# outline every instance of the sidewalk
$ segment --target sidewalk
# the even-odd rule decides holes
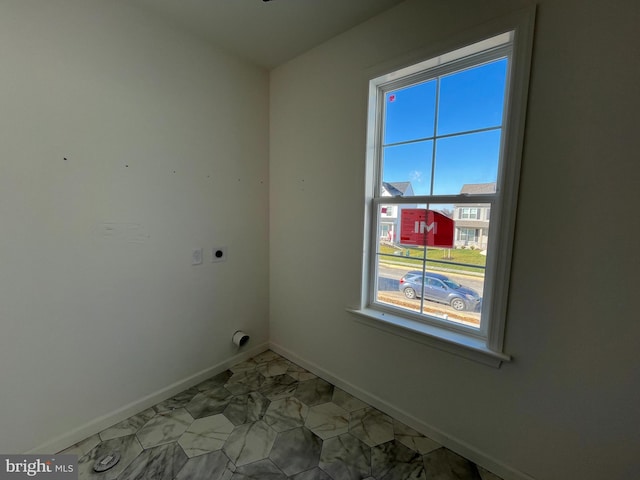
[[[480,324],[480,314],[472,312],[462,312],[445,310],[445,307],[425,301],[423,308],[423,313],[439,316],[446,315],[446,319],[452,321],[478,328]],[[378,292],[378,300],[393,305],[419,312],[419,307],[416,306],[415,300],[408,300],[402,295],[398,293],[384,292]]]
[[[484,272],[475,272],[450,268],[435,266],[433,264],[429,264],[428,271],[435,271],[440,272],[453,273],[464,276],[468,276],[476,278],[480,278],[484,277]],[[415,266],[402,262],[398,262],[385,259],[384,261],[380,261],[380,265],[383,265],[388,267],[401,269],[408,270],[412,270],[419,269],[419,266]]]

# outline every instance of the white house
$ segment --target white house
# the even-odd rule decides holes
[[[490,205],[481,203],[454,204],[455,236],[455,247],[470,247],[482,249],[486,249],[488,241],[490,218]],[[461,190],[461,194],[495,193],[496,189],[496,182],[491,183],[475,184],[464,184]]]
[[[380,240],[392,243],[398,243],[399,239],[401,213],[404,208],[416,208],[416,204],[404,204],[402,205],[382,205],[380,215],[381,215],[380,226]],[[414,192],[410,182],[382,182],[382,195],[383,197],[414,196]]]

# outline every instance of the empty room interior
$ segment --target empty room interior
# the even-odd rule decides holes
[[[275,361],[298,382],[322,380],[350,399],[357,400],[505,480],[640,479],[640,371],[638,367],[639,314],[632,279],[639,273],[640,136],[637,132],[640,76],[640,5],[634,0],[268,0],[0,0],[0,454],[56,454],[237,366],[234,375],[250,365],[269,383],[267,361]],[[501,170],[492,198],[514,197],[492,213],[488,252],[499,259],[484,292],[495,307],[482,304],[481,327],[452,326],[449,316],[427,316],[423,327],[414,307],[433,303],[394,291],[382,296],[371,224],[382,220],[370,211],[382,201],[371,196],[370,144],[372,80],[401,68],[444,54],[524,14],[529,20],[530,47],[525,61],[516,55],[510,93],[522,99],[509,105],[521,117],[517,168]],[[323,453],[312,474],[275,464],[290,478],[400,478],[401,473],[335,474]],[[406,179],[417,193],[422,176],[407,169],[405,178],[378,182],[400,206],[410,205],[396,191]],[[415,478],[461,479],[481,477],[431,474],[426,458]],[[411,248],[400,246],[395,271],[406,273]],[[440,198],[441,203],[472,202],[459,189]],[[469,226],[458,237],[482,241]],[[264,412],[275,401],[262,392]],[[395,108],[396,97],[387,95],[386,109]],[[485,342],[481,347],[468,347],[468,338]],[[466,244],[450,251],[474,253]]]

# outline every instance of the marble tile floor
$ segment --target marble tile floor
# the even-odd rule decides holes
[[[271,351],[266,351],[182,393],[80,442],[61,453],[78,455],[79,480],[408,480],[501,480],[494,475],[387,415]],[[94,461],[113,450],[122,456],[114,468],[102,473],[93,472]]]

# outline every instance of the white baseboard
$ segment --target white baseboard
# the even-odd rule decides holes
[[[523,472],[518,471],[487,455],[465,442],[427,424],[406,412],[390,404],[386,401],[337,376],[314,363],[306,360],[295,353],[277,344],[270,342],[270,349],[336,386],[385,413],[400,421],[442,445],[501,477],[505,480],[536,480]]]
[[[246,349],[230,358],[174,383],[164,388],[111,412],[50,440],[27,452],[27,454],[50,454],[59,452],[118,423],[200,383],[205,380],[226,370],[231,366],[261,353],[269,348],[269,344],[265,342],[254,347]]]

